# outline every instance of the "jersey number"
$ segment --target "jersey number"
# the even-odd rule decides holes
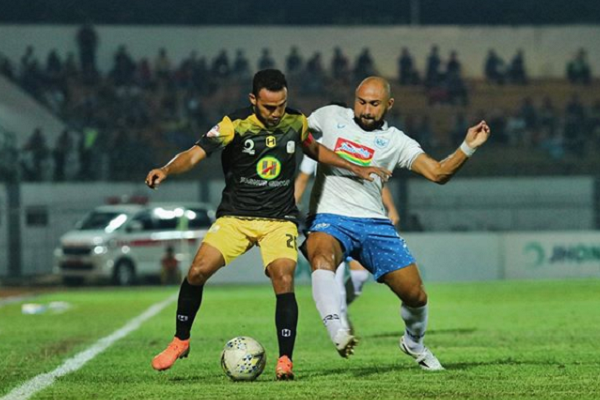
[[[296,237],[291,234],[286,234],[287,239],[288,237],[287,243],[287,247],[293,249],[297,250],[297,244]]]
[[[255,143],[250,139],[246,139],[248,140],[244,141],[244,147],[242,151],[244,153],[246,153],[250,155],[255,155],[255,151],[254,149]]]

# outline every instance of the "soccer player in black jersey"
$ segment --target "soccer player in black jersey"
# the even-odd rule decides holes
[[[249,96],[251,106],[226,116],[189,149],[178,154],[162,168],[154,169],[147,174],[146,183],[150,188],[155,188],[170,175],[186,172],[217,150],[223,150],[221,155],[226,184],[217,213],[217,219],[208,232],[199,249],[180,288],[177,309],[175,337],[166,349],[152,360],[154,370],[165,370],[171,367],[177,359],[188,356],[190,331],[201,302],[204,284],[218,270],[255,245],[260,246],[266,275],[270,278],[277,298],[275,319],[280,355],[276,368],[276,377],[280,380],[293,379],[292,360],[298,315],[298,309],[294,293],[294,272],[297,260],[297,222],[298,212],[294,199],[294,179],[296,168],[296,153],[298,149],[319,162],[347,169],[357,175],[357,179],[373,180],[372,173],[386,180],[389,176],[389,171],[374,167],[360,167],[343,159],[314,140],[308,130],[307,119],[303,114],[287,107],[287,85],[284,75],[278,70],[269,69],[260,71],[254,76],[252,92]]]

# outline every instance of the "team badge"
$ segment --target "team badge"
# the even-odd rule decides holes
[[[211,128],[211,130],[205,135],[209,138],[215,138],[219,136],[220,134],[220,129],[218,124]]]
[[[266,141],[266,145],[268,148],[272,148],[276,146],[276,137],[274,136],[267,136]]]
[[[281,171],[281,162],[275,157],[268,156],[259,160],[256,167],[257,174],[263,179],[267,180],[271,180],[277,178]]]
[[[390,139],[385,137],[376,137],[374,142],[376,147],[380,148],[384,148],[387,147],[390,141]]]
[[[343,138],[338,138],[334,148],[334,152],[339,156],[351,162],[359,165],[366,166],[370,165],[374,155],[374,150],[368,147],[351,141]]]

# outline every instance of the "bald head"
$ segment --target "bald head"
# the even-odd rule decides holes
[[[383,124],[386,113],[393,107],[394,100],[391,96],[391,88],[388,81],[380,77],[373,76],[365,79],[360,83],[355,92],[355,104],[354,106],[355,120],[360,127],[367,131],[379,129]]]
[[[364,79],[358,86],[356,92],[357,96],[359,93],[366,95],[375,96],[379,97],[382,101],[386,101],[391,98],[391,87],[389,83],[386,79],[376,76],[372,76]]]

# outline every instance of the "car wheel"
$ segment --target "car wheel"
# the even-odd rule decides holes
[[[134,266],[132,262],[128,260],[121,260],[117,265],[115,269],[113,280],[116,285],[123,286],[129,286],[135,283],[135,270]]]

